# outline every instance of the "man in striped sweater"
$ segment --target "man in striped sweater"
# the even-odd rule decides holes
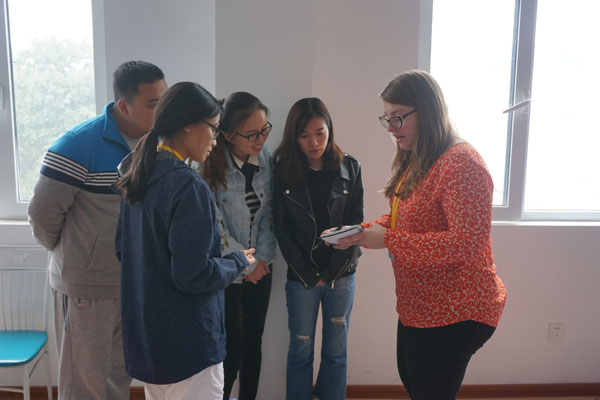
[[[116,167],[135,145],[140,137],[151,128],[155,105],[167,88],[163,72],[153,64],[141,61],[133,61],[122,64],[115,70],[113,85],[115,100],[105,106],[104,113],[80,124],[65,133],[48,149],[28,209],[29,219],[35,239],[51,252],[50,279],[54,300],[55,335],[59,356],[59,399],[129,399],[129,386],[132,379],[125,373],[122,347],[120,301],[120,265],[115,255],[115,235],[120,206],[120,197],[110,188],[117,178]]]

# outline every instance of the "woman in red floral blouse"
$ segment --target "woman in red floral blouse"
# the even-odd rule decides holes
[[[491,229],[493,184],[483,159],[471,145],[459,138],[448,116],[446,104],[438,84],[427,72],[414,70],[396,76],[381,93],[384,115],[378,118],[395,140],[397,149],[392,168],[392,176],[384,190],[391,207],[390,213],[370,223],[365,223],[365,232],[340,240],[340,249],[356,243],[369,248],[388,248],[396,280],[397,310],[399,316],[397,338],[397,359],[400,376],[412,399],[455,399],[471,357],[493,334],[503,310],[506,293],[503,283],[497,275],[492,253]]]

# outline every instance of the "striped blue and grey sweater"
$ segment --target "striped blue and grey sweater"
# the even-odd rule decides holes
[[[80,124],[65,133],[48,149],[28,209],[29,219],[33,229],[33,233],[38,242],[52,252],[50,267],[50,282],[52,287],[71,296],[97,299],[120,298],[120,266],[114,252],[114,240],[119,212],[120,198],[111,188],[117,178],[116,166],[131,151],[123,138],[112,115],[114,103],[110,103],[104,108],[104,113]]]

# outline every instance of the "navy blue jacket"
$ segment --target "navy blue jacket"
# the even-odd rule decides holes
[[[132,205],[122,201],[116,239],[116,253],[122,264],[121,276],[123,345],[127,372],[133,377],[147,383],[166,384],[182,381],[210,366],[222,362],[225,358],[224,291],[248,264],[240,250],[221,258],[220,235],[214,205],[209,187],[201,177],[180,161],[165,156],[165,152],[159,152],[158,160],[152,172],[141,202]]]

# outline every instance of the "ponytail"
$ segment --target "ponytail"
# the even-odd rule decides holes
[[[181,134],[186,126],[204,121],[208,118],[213,118],[220,114],[222,108],[212,94],[198,84],[191,82],[179,82],[170,87],[161,97],[155,109],[152,129],[141,138],[135,148],[129,169],[124,173],[122,178],[116,183],[116,188],[119,189],[124,199],[131,204],[142,201],[145,188],[148,182],[156,161],[159,138],[169,140]]]
[[[154,166],[156,158],[159,134],[154,127],[149,132],[142,137],[134,149],[133,156],[130,167],[120,180],[116,184],[117,188],[121,191],[123,198],[131,204],[141,201],[144,189]]]

